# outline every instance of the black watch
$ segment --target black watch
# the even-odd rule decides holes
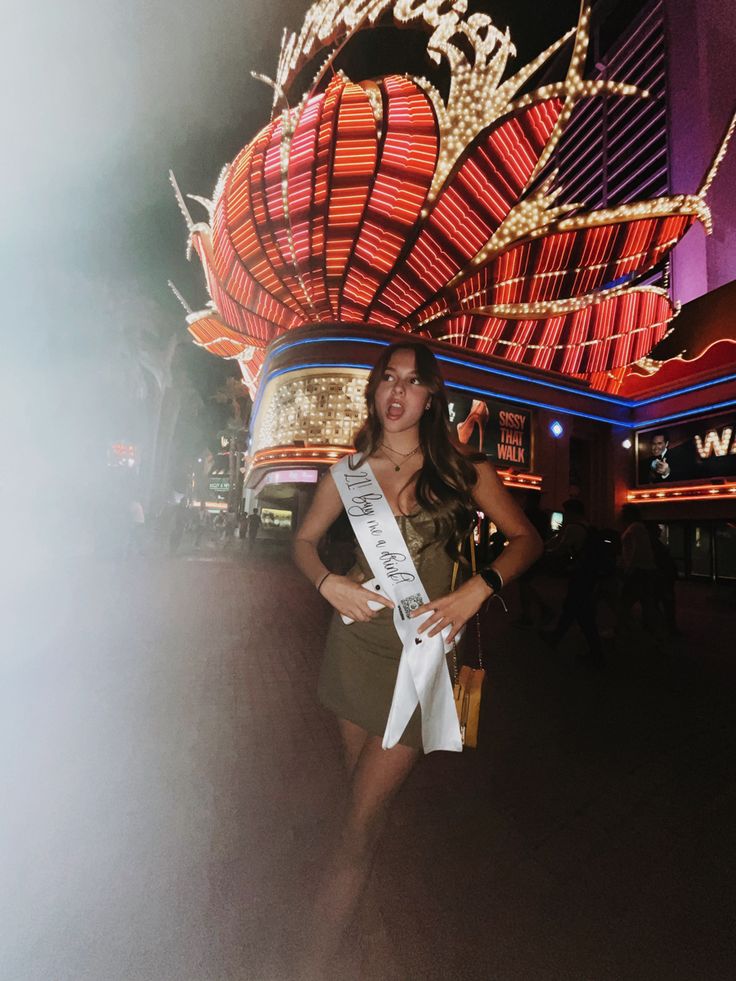
[[[495,569],[489,567],[487,568],[478,569],[478,573],[487,585],[492,589],[494,594],[499,594],[503,587],[503,581],[500,575]]]

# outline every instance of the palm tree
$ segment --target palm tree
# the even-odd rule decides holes
[[[228,503],[228,510],[237,512],[242,495],[242,475],[240,463],[247,446],[248,423],[249,423],[252,404],[248,391],[242,380],[234,376],[228,376],[212,397],[217,403],[230,405],[231,415],[220,435],[228,440],[230,473],[230,489]]]

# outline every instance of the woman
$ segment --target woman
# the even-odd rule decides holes
[[[354,438],[359,461],[368,462],[395,515],[430,601],[412,614],[423,618],[419,631],[432,636],[447,628],[446,637],[451,642],[494,591],[479,574],[450,591],[454,558],[471,529],[475,510],[483,510],[505,533],[509,543],[493,565],[492,582],[508,584],[539,557],[542,547],[540,539],[484,457],[466,453],[452,441],[445,388],[432,352],[421,343],[398,343],[384,350],[370,375],[366,389],[367,419]],[[328,861],[309,933],[310,951],[304,977],[323,977],[355,909],[370,869],[371,860],[392,799],[416,762],[421,748],[421,726],[418,710],[396,746],[384,751],[382,741],[403,645],[393,625],[391,599],[364,590],[358,583],[374,577],[363,555],[346,577],[331,573],[318,557],[317,544],[344,508],[334,481],[330,474],[323,479],[293,545],[296,565],[335,609],[319,683],[320,700],[337,715],[350,785],[348,805],[334,853]],[[378,601],[383,608],[372,609],[368,602]],[[344,625],[340,614],[355,622]]]

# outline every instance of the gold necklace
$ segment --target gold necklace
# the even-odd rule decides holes
[[[408,453],[403,453],[389,447],[385,444],[381,444],[381,448],[386,452],[393,453],[404,458],[399,464],[389,458],[391,463],[393,463],[395,472],[400,471],[402,465],[418,451],[420,447],[419,443],[413,450]]]

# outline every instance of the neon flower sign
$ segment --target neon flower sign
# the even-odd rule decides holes
[[[588,44],[589,6],[582,5],[578,25],[518,72],[506,77],[507,60],[515,51],[508,32],[498,31],[487,14],[467,12],[467,1],[413,0],[321,0],[309,9],[301,33],[285,36],[275,80],[265,79],[274,89],[274,117],[222,172],[212,199],[193,198],[207,209],[207,221],[194,222],[174,180],[177,197],[189,229],[189,242],[202,264],[211,301],[207,310],[186,317],[195,341],[219,356],[239,359],[246,382],[254,392],[269,342],[302,325],[373,324],[436,339],[531,366],[586,378],[593,382],[644,357],[665,334],[675,309],[666,291],[636,283],[665,257],[696,220],[711,230],[706,195],[733,129],[733,122],[697,194],[677,194],[590,212],[564,201],[551,163],[555,149],[579,101],[609,94],[640,99],[647,93],[611,80],[585,80],[582,76]],[[332,65],[346,41],[390,15],[397,27],[422,27],[429,35],[427,51],[432,61],[449,65],[451,81],[446,100],[427,79],[395,75],[356,83]],[[520,95],[530,78],[567,43],[572,49],[565,79]],[[312,85],[297,106],[289,106],[290,89],[298,73],[319,50],[327,56]]]

